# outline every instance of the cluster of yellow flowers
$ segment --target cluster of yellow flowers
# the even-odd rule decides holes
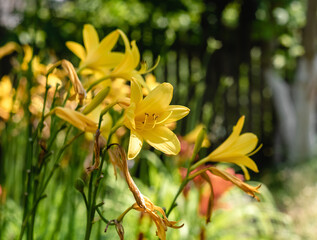
[[[140,53],[135,41],[130,42],[126,35],[120,30],[113,31],[100,41],[95,29],[92,25],[86,24],[83,30],[83,40],[84,46],[75,42],[67,42],[66,45],[80,60],[78,67],[74,67],[72,63],[67,60],[62,60],[52,65],[46,66],[40,63],[39,58],[33,55],[32,49],[28,46],[23,46],[24,58],[20,67],[21,71],[28,71],[30,67],[39,84],[31,89],[34,93],[30,110],[34,114],[40,116],[43,111],[43,117],[48,125],[50,116],[55,115],[82,131],[90,133],[100,132],[107,142],[120,142],[112,137],[123,126],[130,130],[130,135],[127,156],[121,147],[114,151],[109,148],[109,153],[112,163],[122,171],[136,201],[130,208],[149,214],[157,226],[157,234],[162,240],[166,239],[165,233],[168,227],[179,228],[176,223],[167,219],[169,212],[165,213],[162,208],[156,206],[146,197],[141,194],[129,173],[126,161],[136,158],[141,151],[144,141],[156,149],[168,155],[177,155],[181,149],[180,141],[169,125],[185,117],[190,111],[187,107],[178,105],[170,105],[173,95],[173,86],[168,83],[156,83],[151,77],[148,84],[142,75],[151,72],[157,65],[159,61],[150,69],[140,59]],[[255,150],[258,140],[254,134],[248,133],[240,135],[244,122],[244,117],[241,117],[229,138],[206,157],[194,162],[195,157],[204,141],[204,146],[207,146],[203,128],[191,135],[187,139],[193,139],[197,146],[189,165],[185,183],[200,175],[204,177],[207,171],[235,184],[250,195],[258,199],[256,195],[259,187],[252,187],[233,175],[214,166],[207,164],[211,162],[227,162],[237,164],[244,171],[246,179],[250,179],[247,168],[257,172],[257,166],[250,157],[260,148]],[[12,110],[12,89],[10,81],[8,75],[0,81],[0,117],[7,120]],[[16,44],[10,43],[0,49],[0,58],[20,49]],[[121,111],[121,118],[114,122],[109,112],[110,108]],[[39,97],[50,85],[49,95],[50,101],[44,101]],[[124,52],[113,51],[121,38],[124,46]],[[61,85],[65,86],[66,92],[58,91]],[[127,211],[115,221],[120,223]],[[60,104],[55,104],[55,97],[60,98]]]

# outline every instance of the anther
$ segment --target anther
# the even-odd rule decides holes
[[[145,113],[145,117],[143,122],[142,120],[143,127],[142,125],[142,130],[144,128],[147,123],[147,119],[149,116],[149,114],[147,113]]]

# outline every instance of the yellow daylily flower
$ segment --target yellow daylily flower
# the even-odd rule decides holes
[[[190,111],[187,107],[176,105],[170,105],[173,94],[173,88],[171,84],[167,83],[162,83],[153,90],[143,99],[141,86],[134,80],[131,83],[131,97],[130,106],[126,109],[124,122],[125,126],[131,130],[128,153],[128,159],[132,159],[136,157],[140,151],[144,140],[150,145],[158,150],[170,155],[176,155],[180,150],[180,143],[177,137],[166,125],[172,122],[174,122],[186,116]]]
[[[97,128],[97,123],[95,122],[91,119],[80,112],[71,109],[60,107],[56,107],[48,114],[52,114],[54,113],[60,118],[68,122],[74,126],[82,131],[87,132],[96,132]]]
[[[34,76],[43,75],[45,75],[47,71],[47,67],[44,65],[40,63],[40,59],[39,56],[33,56],[33,50],[31,46],[27,45],[24,45],[23,48],[24,53],[24,57],[21,65],[21,69],[24,71],[28,70],[30,61],[32,60],[31,66],[32,70]],[[33,57],[33,60],[32,58]]]
[[[113,69],[109,66],[100,66],[99,72],[94,72],[97,80],[91,83],[89,89],[108,79],[122,78],[129,81],[133,79],[133,78],[137,80],[140,84],[147,88],[148,87],[143,78],[142,75],[150,72],[155,69],[159,62],[159,56],[153,67],[149,69],[148,68],[146,63],[142,61],[140,63],[140,53],[135,41],[130,42],[125,33],[118,29],[117,31],[123,40],[125,48],[125,52],[122,57],[121,61],[115,61],[113,65],[112,64]],[[136,67],[140,64],[140,69],[136,71]],[[98,79],[99,75],[103,76]]]
[[[244,173],[247,180],[251,179],[250,178],[247,168],[251,169],[255,172],[258,172],[258,168],[254,161],[249,157],[256,153],[260,149],[261,145],[256,149],[255,149],[258,142],[258,139],[256,135],[252,133],[245,133],[240,135],[242,129],[244,124],[245,117],[243,115],[238,121],[236,125],[234,126],[233,131],[229,137],[216,149],[211,153],[204,159],[205,162],[209,161],[216,162],[227,162],[236,164],[240,166]]]
[[[135,78],[138,82],[144,86],[146,86],[146,85],[142,76],[141,75],[149,72],[156,68],[159,62],[159,57],[155,64],[152,68],[148,69],[146,64],[145,62],[141,62],[141,66],[139,70],[134,69],[140,64],[140,53],[135,41],[131,41],[131,45],[125,33],[120,30],[118,30],[123,40],[125,47],[125,52],[124,57],[120,63],[116,66],[110,74],[110,77],[114,78],[115,77],[123,78],[128,80],[132,80],[132,78]]]
[[[84,46],[78,43],[70,41],[66,42],[66,46],[81,60],[79,67],[80,69],[86,68],[96,70],[100,70],[101,67],[112,68],[119,64],[123,58],[123,54],[118,52],[111,52],[118,39],[119,35],[119,31],[117,29],[109,34],[99,42],[98,34],[93,26],[89,24],[85,24],[83,31],[83,38]]]
[[[12,53],[19,50],[19,45],[17,43],[13,42],[9,42],[4,45],[5,46],[0,47],[0,59],[4,58],[3,57]]]
[[[29,45],[25,45],[24,47],[23,45],[24,56],[23,61],[21,65],[21,69],[25,71],[28,69],[28,64],[31,60],[33,55],[33,50]]]
[[[2,77],[0,81],[0,118],[3,118],[4,120],[8,120],[11,111],[13,106],[13,97],[14,89],[12,88],[12,84],[9,76],[6,75]]]

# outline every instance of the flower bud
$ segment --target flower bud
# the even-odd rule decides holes
[[[82,112],[84,115],[88,114],[92,111],[105,99],[108,94],[110,90],[110,87],[107,87],[98,92],[98,93],[92,100],[88,105],[86,105]]]
[[[77,190],[81,193],[85,192],[84,191],[85,184],[83,180],[79,178],[75,181],[75,186],[76,190]]]

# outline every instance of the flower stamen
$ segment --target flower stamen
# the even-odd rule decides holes
[[[145,117],[143,122],[141,123],[143,124],[141,128],[142,131],[145,127],[147,123],[147,118],[148,120],[149,114],[147,113],[145,113]]]
[[[155,114],[151,115],[153,116],[153,124],[152,129],[156,126],[157,122],[157,120],[159,116],[158,116]]]

